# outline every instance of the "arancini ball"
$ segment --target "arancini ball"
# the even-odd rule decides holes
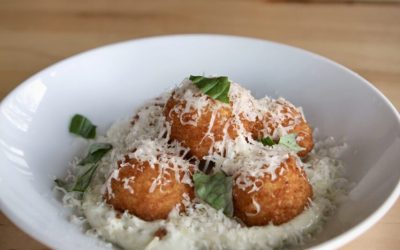
[[[263,119],[257,121],[255,126],[252,126],[253,130],[252,134],[256,139],[260,139],[267,136],[271,136],[275,139],[279,139],[279,134],[282,130],[287,132],[287,134],[295,133],[297,144],[305,150],[298,152],[298,156],[303,157],[307,156],[309,152],[313,149],[314,144],[313,140],[312,129],[306,121],[301,111],[293,105],[287,101],[280,98],[273,101],[270,110],[266,111],[263,116]]]
[[[183,204],[184,194],[191,199],[194,197],[194,187],[183,181],[185,175],[189,172],[191,179],[192,170],[187,170],[186,172],[182,169],[171,168],[161,169],[158,164],[151,166],[148,161],[139,161],[136,159],[129,159],[125,162],[119,164],[119,169],[109,177],[108,182],[109,187],[106,192],[105,197],[107,203],[112,205],[117,210],[122,212],[126,211],[146,221],[158,220],[167,218],[172,209],[178,206],[182,213],[185,209]]]
[[[185,147],[189,148],[192,155],[199,159],[203,159],[203,157],[213,153],[215,143],[222,141],[226,136],[229,139],[235,139],[238,135],[238,126],[232,114],[231,106],[218,104],[216,100],[206,97],[207,103],[200,111],[193,109],[186,110],[186,106],[187,104],[185,100],[177,100],[171,96],[165,107],[164,112],[167,122],[169,122],[171,126],[171,131],[170,138],[178,141]],[[251,131],[253,124],[251,121],[247,121],[243,116],[240,116],[239,121],[246,131]]]
[[[306,177],[305,172],[296,165],[296,160],[292,155],[275,170],[276,175],[276,179],[272,180],[271,175],[267,174],[260,178],[256,178],[252,176],[240,176],[242,173],[235,177],[233,188],[234,215],[248,226],[263,226],[271,223],[278,225],[289,221],[301,213],[309,203],[309,201],[312,197],[313,193],[312,188]],[[245,183],[240,183],[244,179],[238,177],[243,177],[257,186],[256,191],[252,186],[240,187]]]

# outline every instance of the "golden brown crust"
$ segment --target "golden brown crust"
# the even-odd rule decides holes
[[[227,127],[228,134],[231,138],[235,138],[237,135],[233,126],[229,125],[232,119],[232,112],[230,106],[222,106],[215,111],[216,115],[215,119],[210,131],[211,136],[207,134],[213,113],[213,105],[216,105],[216,101],[209,98],[208,99],[209,104],[205,106],[201,113],[201,114],[197,121],[197,125],[186,124],[182,124],[180,117],[182,116],[182,120],[185,122],[192,119],[192,121],[198,112],[194,110],[184,114],[176,111],[175,107],[181,107],[177,110],[182,110],[186,103],[184,100],[175,100],[172,96],[168,101],[165,107],[164,112],[166,119],[171,125],[171,139],[179,141],[184,146],[189,148],[192,155],[200,159],[212,152],[213,143],[222,140],[224,136],[224,128]]]
[[[272,181],[269,174],[260,179],[261,183],[260,190],[249,193],[252,188],[241,189],[235,182],[233,189],[233,199],[235,210],[235,216],[242,220],[248,226],[261,226],[266,225],[271,222],[276,225],[284,223],[292,219],[303,211],[308,204],[313,194],[312,188],[305,175],[304,171],[300,169],[296,166],[295,158],[291,157],[276,170],[277,178]],[[261,207],[258,213],[252,199]],[[283,167],[284,171],[282,175],[277,175]],[[253,182],[256,179],[252,178]]]
[[[283,107],[281,114],[284,114],[285,118],[279,122],[273,120],[271,113],[266,113],[264,116],[264,121],[257,121],[252,130],[253,137],[256,139],[260,139],[268,135],[263,134],[262,130],[264,129],[265,124],[267,125],[271,135],[278,126],[288,127],[293,126],[294,127],[287,132],[290,133],[295,133],[297,134],[296,138],[299,145],[305,149],[299,152],[298,151],[298,156],[303,157],[307,156],[309,152],[313,149],[314,143],[313,141],[312,130],[308,123],[304,119],[301,114],[300,111],[293,107],[287,105]]]
[[[184,193],[187,193],[191,200],[194,196],[194,188],[187,184],[181,183],[176,180],[174,171],[167,168],[162,185],[157,186],[153,192],[149,192],[154,180],[159,176],[160,170],[158,165],[151,167],[148,162],[140,162],[135,159],[130,159],[127,163],[121,164],[119,169],[118,178],[110,178],[112,194],[106,193],[105,196],[106,202],[112,205],[117,211],[126,211],[137,216],[143,220],[150,221],[167,218],[172,209],[181,204],[180,209],[184,212],[184,207],[182,203]],[[184,173],[180,172],[180,178],[182,179]],[[126,185],[130,185],[128,189]],[[124,181],[125,177],[128,179]]]
[[[298,140],[298,145],[305,149],[297,153],[298,156],[303,157],[307,156],[309,152],[313,149],[314,145],[313,139],[312,130],[308,123],[303,120],[303,121],[297,124],[290,132],[291,133],[297,133],[297,134],[296,138],[300,140]]]

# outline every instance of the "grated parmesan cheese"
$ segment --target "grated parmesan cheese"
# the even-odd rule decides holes
[[[87,233],[106,240],[126,249],[276,249],[302,243],[309,234],[319,230],[338,204],[338,199],[346,194],[346,181],[343,177],[343,164],[336,159],[346,146],[336,146],[332,137],[316,144],[313,151],[305,162],[286,148],[278,145],[272,147],[264,146],[253,138],[242,122],[243,118],[251,122],[262,121],[264,134],[276,139],[287,134],[299,122],[305,120],[302,110],[282,98],[274,100],[267,97],[257,100],[252,97],[249,91],[232,82],[229,94],[232,112],[232,123],[238,131],[236,139],[228,135],[229,124],[225,124],[223,140],[216,141],[211,129],[218,114],[217,109],[230,105],[220,102],[214,102],[210,106],[210,98],[200,92],[190,80],[186,79],[177,89],[153,100],[139,109],[132,121],[124,120],[114,123],[105,136],[96,139],[100,142],[110,142],[114,147],[101,161],[88,190],[85,192],[82,204],[74,193],[64,193],[63,203],[74,208],[74,221],[86,228]],[[273,180],[284,173],[285,167],[276,173],[277,169],[290,157],[295,158],[298,167],[304,169],[313,188],[314,196],[308,208],[301,214],[290,221],[279,226],[269,225],[261,227],[245,227],[237,221],[228,217],[196,198],[192,202],[187,194],[182,195],[186,214],[179,213],[179,206],[172,210],[167,220],[161,220],[148,222],[126,212],[121,215],[103,200],[103,194],[113,195],[110,180],[119,178],[118,162],[124,162],[128,158],[149,162],[150,166],[159,165],[160,175],[154,179],[149,192],[152,192],[165,181],[166,170],[172,170],[177,181],[193,186],[189,168],[199,164],[199,160],[194,158],[186,160],[190,150],[179,143],[170,141],[171,127],[163,115],[164,104],[171,97],[185,100],[184,105],[177,105],[170,111],[182,114],[180,118],[181,123],[195,126],[206,108],[211,108],[212,112],[211,120],[205,136],[215,142],[205,158],[207,167],[212,162],[214,172],[221,170],[230,175],[241,173],[235,180],[240,189],[251,187],[250,192],[256,192],[262,185],[257,178],[269,174]],[[76,179],[78,159],[74,159],[67,179]],[[135,181],[134,177],[122,179],[123,185],[131,194],[135,192],[128,183]],[[161,228],[165,228],[168,233],[161,239],[153,234]],[[253,204],[256,212],[247,216],[256,216],[260,211],[260,204],[253,198]],[[287,119],[291,120],[287,126],[276,125]],[[272,132],[269,122],[277,126]],[[266,113],[269,117],[268,122],[263,118]],[[298,110],[294,115],[287,110]],[[178,174],[181,170],[185,171],[183,177]],[[196,111],[188,120],[186,114],[191,114]]]

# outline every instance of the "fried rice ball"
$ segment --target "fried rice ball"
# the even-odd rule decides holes
[[[206,97],[207,103],[202,109],[198,118],[198,110],[191,109],[187,113],[186,108],[187,102],[183,99],[175,99],[173,95],[166,104],[164,111],[165,118],[171,125],[171,131],[170,138],[178,141],[184,146],[190,149],[191,154],[201,160],[205,156],[213,152],[213,146],[215,142],[222,141],[225,135],[234,140],[238,135],[238,126],[232,113],[232,109],[230,105],[219,105],[219,101]],[[243,115],[239,115],[239,120],[246,131],[252,131],[253,123],[245,119]],[[195,123],[189,122],[196,119],[197,117],[197,122]],[[211,128],[209,127],[212,122]],[[213,113],[215,114],[213,118]]]
[[[308,181],[304,171],[297,167],[295,158],[291,156],[277,168],[275,172],[277,176],[273,181],[270,174],[266,174],[263,178],[245,177],[254,182],[259,189],[255,191],[252,186],[246,187],[240,187],[240,174],[236,177],[233,187],[233,194],[234,212],[235,216],[248,226],[263,226],[271,223],[278,225],[289,221],[301,213],[308,204],[313,194],[312,187]]]
[[[178,170],[179,181],[177,181],[175,171],[169,168],[162,171],[158,165],[151,166],[148,161],[139,161],[135,159],[129,159],[124,163],[120,163],[117,174],[112,174],[107,181],[111,190],[107,190],[105,196],[106,202],[111,205],[117,210],[122,212],[126,211],[146,221],[152,221],[162,219],[166,219],[171,211],[178,205],[181,212],[184,212],[185,208],[183,204],[183,195],[187,194],[191,201],[194,196],[194,187],[181,181],[186,173],[182,170]],[[155,187],[154,184],[156,180],[160,180]],[[192,170],[188,170],[191,178]]]
[[[305,149],[297,153],[299,157],[305,157],[312,150],[314,145],[311,126],[310,128],[309,124],[305,120],[300,110],[288,102],[279,99],[275,101],[274,105],[280,107],[272,111],[264,113],[263,121],[258,120],[254,126],[252,127],[253,131],[252,133],[254,138],[260,139],[269,135],[273,135],[279,128],[286,128],[290,127],[287,133],[297,133],[296,139],[297,143],[301,147]]]

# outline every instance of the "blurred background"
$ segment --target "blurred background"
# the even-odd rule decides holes
[[[306,49],[330,58],[351,69],[370,81],[389,98],[399,111],[400,107],[400,0],[316,0],[294,1],[237,0],[45,0],[0,0],[0,100],[21,82],[36,72],[64,58],[95,47],[115,42],[143,37],[171,34],[192,33],[216,33],[255,37],[283,43]],[[388,214],[376,225],[361,237],[349,244],[342,249],[400,249],[400,202],[397,203]],[[0,213],[0,249],[29,249],[38,250],[47,248],[23,233]]]

